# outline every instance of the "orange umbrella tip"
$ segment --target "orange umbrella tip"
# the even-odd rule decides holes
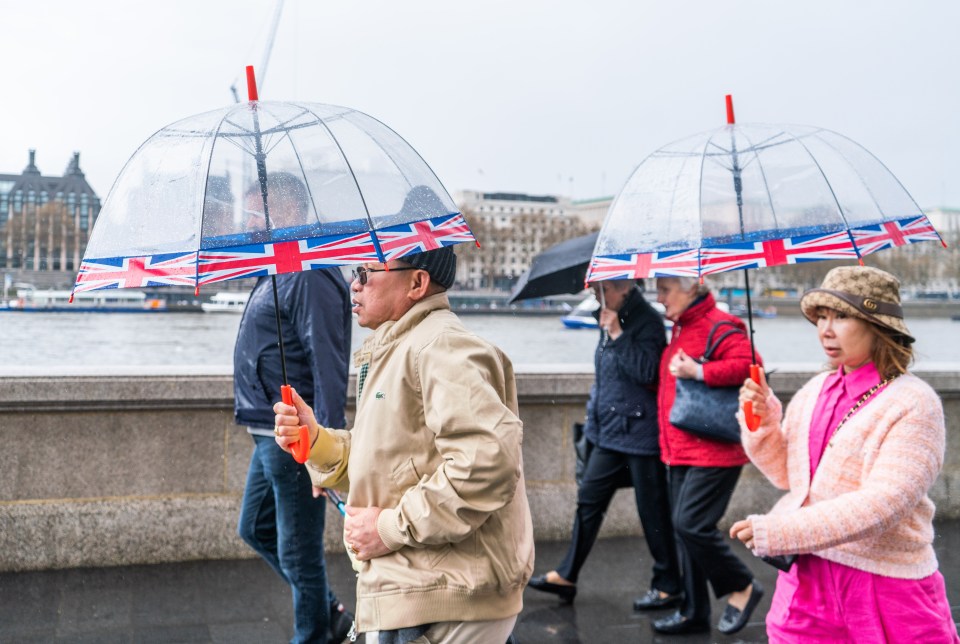
[[[735,122],[734,110],[733,106],[732,95],[729,94],[725,96],[727,117],[727,124],[734,124]]]
[[[249,101],[258,101],[258,96],[254,68],[251,64],[246,67],[246,76],[248,91],[248,97]]]

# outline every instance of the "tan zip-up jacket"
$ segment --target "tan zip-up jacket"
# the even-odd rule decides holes
[[[522,592],[533,570],[534,544],[522,464],[522,424],[519,419],[516,387],[512,364],[500,350],[467,331],[450,308],[445,293],[422,299],[398,321],[383,323],[354,356],[359,376],[357,410],[353,430],[335,430],[339,454],[323,463],[313,453],[309,463],[313,484],[349,490],[349,506],[384,508],[378,519],[378,534],[393,553],[358,564],[356,621],[359,632],[389,630],[438,622],[496,620],[519,614],[522,608]]]

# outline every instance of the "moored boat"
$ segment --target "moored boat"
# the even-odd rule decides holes
[[[210,297],[210,301],[202,303],[201,306],[204,312],[213,313],[242,313],[246,305],[249,298],[249,292],[243,291],[226,291],[219,292]]]
[[[161,312],[167,310],[167,302],[162,299],[148,296],[143,291],[108,289],[73,293],[73,299],[71,303],[71,290],[49,290],[30,288],[22,288],[17,290],[16,298],[10,300],[4,310],[22,312],[54,312],[77,313],[92,312],[133,313]]]
[[[598,323],[593,313],[601,306],[592,293],[583,300],[567,314],[561,317],[561,322],[566,328],[577,329],[589,328],[594,329],[598,328]],[[654,301],[649,303],[662,316],[665,312],[665,307],[658,302]],[[664,324],[667,329],[672,328],[673,322],[664,318]]]

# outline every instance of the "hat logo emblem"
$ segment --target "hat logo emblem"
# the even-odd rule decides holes
[[[863,305],[864,309],[872,312],[878,310],[878,304],[873,300],[866,297],[863,301]]]

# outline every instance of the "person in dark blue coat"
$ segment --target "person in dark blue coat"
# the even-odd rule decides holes
[[[575,598],[578,575],[595,541],[606,511],[622,477],[624,468],[628,468],[643,531],[654,562],[651,589],[633,602],[636,610],[667,607],[678,603],[682,587],[678,558],[671,521],[665,468],[659,457],[657,402],[657,382],[660,359],[666,343],[662,317],[645,299],[633,280],[595,282],[594,291],[605,305],[597,314],[601,330],[601,338],[595,353],[595,380],[588,403],[584,432],[592,447],[578,491],[578,501],[571,542],[564,560],[555,570],[532,578],[528,585],[534,589],[555,594],[569,603]]]
[[[254,442],[238,526],[238,534],[291,586],[294,606],[294,642],[342,642],[354,621],[327,586],[323,544],[325,500],[312,486],[306,467],[295,461],[274,442],[274,403],[280,400],[283,381],[272,279],[262,276],[252,290],[239,327],[234,354],[235,422],[246,427]],[[337,267],[275,276],[288,384],[296,389],[325,426],[344,427],[352,323],[349,286]],[[280,173],[268,177],[270,215],[279,227],[287,213],[308,207],[302,182],[291,175]],[[263,212],[262,199],[256,190],[246,200],[247,212]]]

